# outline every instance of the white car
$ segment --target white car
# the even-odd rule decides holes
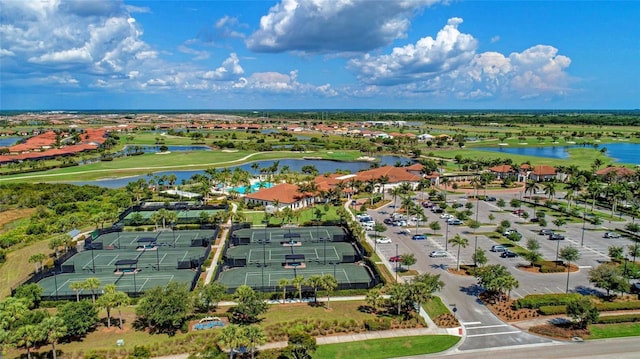
[[[429,256],[433,258],[441,257],[445,257],[449,254],[445,251],[441,250],[435,250],[430,253]]]
[[[392,243],[392,240],[390,238],[386,237],[380,237],[375,239],[376,243],[383,244],[387,244]]]
[[[439,217],[443,219],[448,219],[455,218],[454,215],[446,213],[444,213]]]

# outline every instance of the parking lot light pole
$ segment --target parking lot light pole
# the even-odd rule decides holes
[[[581,246],[583,246],[585,230],[585,227],[586,219],[587,203],[585,199],[583,217],[582,231],[581,242]]]
[[[448,243],[449,227],[449,222],[447,219],[446,223],[446,227],[445,244],[445,251],[448,251]]]
[[[398,255],[398,243],[396,243],[396,261],[394,262],[395,264],[395,278],[396,284],[398,281],[398,259],[397,261]]]

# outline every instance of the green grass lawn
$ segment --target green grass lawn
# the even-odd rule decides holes
[[[640,323],[619,323],[617,324],[597,324],[589,326],[589,330],[591,334],[589,335],[588,339],[601,339],[621,337],[640,336]]]
[[[441,335],[434,335],[432,336],[421,336],[377,339],[355,342],[321,345],[313,357],[324,359],[354,359],[366,357],[368,359],[380,359],[405,356],[427,354],[435,353],[443,351],[452,347],[459,341],[460,337]]]
[[[438,316],[445,314],[449,314],[450,312],[446,305],[442,301],[440,297],[434,296],[429,302],[422,304],[423,308],[432,320]]]

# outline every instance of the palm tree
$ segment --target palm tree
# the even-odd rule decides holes
[[[264,331],[261,326],[255,325],[251,325],[244,328],[244,335],[249,343],[249,349],[251,354],[251,358],[253,359],[255,355],[256,347],[265,344],[267,339],[266,335]]]
[[[531,197],[538,189],[538,183],[531,179],[530,179],[526,181],[525,186],[525,191],[524,189],[525,194],[525,196],[528,192]]]
[[[83,283],[84,287],[84,289],[90,290],[92,294],[92,301],[95,305],[95,290],[99,288],[101,284],[101,282],[98,278],[92,277],[91,278],[87,278]]]
[[[217,337],[218,344],[224,348],[228,348],[230,357],[232,359],[237,348],[239,348],[245,344],[246,340],[245,334],[241,327],[235,324],[231,324],[224,327]]]
[[[567,278],[566,291],[568,294],[569,286],[570,264],[576,261],[580,258],[580,254],[577,248],[571,246],[563,248],[560,252],[560,258],[561,258],[567,262],[566,266],[567,268]]]
[[[409,294],[408,286],[398,283],[394,283],[390,285],[386,291],[392,304],[396,305],[396,314],[400,314],[402,310],[402,305],[407,302],[407,298]]]
[[[38,329],[42,331],[41,332],[45,342],[52,344],[52,353],[53,359],[57,359],[56,344],[59,339],[63,337],[67,334],[67,327],[65,326],[65,322],[62,318],[55,316],[45,318],[40,324]]]
[[[393,187],[391,191],[392,197],[393,195],[394,207],[393,205],[394,211],[392,212],[395,212],[396,206],[396,200],[398,196],[402,194],[402,191],[400,187]]]
[[[317,293],[318,289],[322,284],[322,276],[318,275],[312,275],[306,280],[305,284],[310,287],[313,288],[314,292],[314,302],[317,303]]]
[[[338,282],[336,278],[332,275],[330,274],[326,274],[322,276],[322,286],[327,292],[327,309],[330,309],[330,296],[334,289],[335,290],[338,286]]]
[[[43,263],[45,259],[46,261],[47,256],[43,253],[38,253],[29,257],[28,261],[34,264],[36,274],[38,273],[40,268],[43,268]]]
[[[297,289],[299,296],[300,302],[302,302],[302,286],[305,282],[305,280],[303,276],[297,276],[291,280],[291,284],[295,286]]]
[[[286,278],[280,278],[278,282],[278,287],[282,288],[283,289],[283,293],[282,302],[284,305],[286,298],[286,289],[289,284],[290,284],[290,280]]]
[[[80,293],[84,288],[85,290],[85,283],[83,282],[71,282],[68,287],[76,293],[76,298],[78,303],[79,301],[79,297]]]
[[[457,246],[458,247],[457,254],[457,271],[461,270],[460,269],[460,264],[459,266],[460,260],[460,252],[461,248],[466,248],[469,243],[468,239],[462,237],[458,234],[456,234],[456,236],[448,241],[453,247]]]
[[[367,292],[365,298],[366,303],[372,307],[376,313],[378,312],[378,308],[381,307],[385,300],[382,294],[382,291],[378,288],[373,288],[368,291]]]
[[[554,197],[556,192],[556,184],[555,180],[551,180],[553,181],[549,181],[544,184],[544,191],[545,193],[548,197],[550,199]]]

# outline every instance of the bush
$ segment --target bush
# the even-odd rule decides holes
[[[600,324],[624,323],[629,322],[636,322],[640,321],[640,314],[626,314],[624,315],[616,315],[601,317],[599,318],[597,323]]]
[[[538,309],[543,306],[551,306],[566,305],[570,301],[575,299],[579,299],[581,295],[577,293],[572,293],[568,294],[562,293],[555,293],[551,294],[534,294],[528,295],[515,301],[514,305],[516,309],[527,308],[534,309]]]
[[[366,320],[365,323],[365,328],[369,331],[386,330],[390,329],[391,325],[391,321],[390,318],[382,318],[380,319],[376,319]]]
[[[609,302],[597,304],[596,308],[601,311],[608,311],[625,310],[640,309],[640,301],[627,301],[625,302]]]
[[[566,305],[557,305],[553,306],[542,306],[538,308],[539,312],[543,315],[549,315],[566,314]]]

